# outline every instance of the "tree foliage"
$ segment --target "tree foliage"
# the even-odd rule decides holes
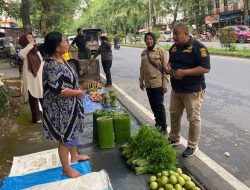
[[[145,26],[149,26],[149,23],[152,23],[153,28],[155,28],[157,24],[157,17],[166,17],[166,15],[173,15],[173,25],[176,21],[177,16],[180,12],[184,12],[184,21],[188,22],[191,25],[195,24],[199,30],[205,19],[206,14],[209,14],[210,1],[204,0],[151,0],[149,4],[149,0],[69,0],[21,0],[24,1],[28,1],[29,3],[30,18],[32,27],[39,30],[44,36],[48,31],[57,30],[66,33],[75,33],[76,28],[80,27],[87,28],[101,28],[103,31],[115,34],[119,31],[125,34],[131,33],[131,34],[135,35],[137,31]],[[8,9],[9,5],[5,3],[4,9],[11,13]],[[151,10],[151,18],[149,14],[149,10]],[[17,4],[17,9],[21,6]],[[4,10],[1,6],[0,11]],[[4,2],[4,0],[0,0],[0,2]],[[150,17],[152,22],[149,22]]]
[[[220,29],[220,42],[223,48],[224,47],[226,49],[230,49],[233,42],[234,43],[236,40],[235,31],[231,28],[224,28]]]

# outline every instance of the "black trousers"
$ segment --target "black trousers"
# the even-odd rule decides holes
[[[146,88],[147,93],[150,105],[152,110],[154,114],[156,125],[156,126],[160,126],[162,129],[166,129],[167,128],[166,115],[165,108],[163,102],[164,104],[164,95],[162,91],[162,90],[161,86],[160,88]]]
[[[42,100],[44,99],[39,99],[34,97],[29,93],[31,92],[28,92],[29,96],[29,102],[32,115],[32,122],[35,123],[39,120],[42,119],[42,113],[39,109],[39,102],[38,102],[39,100],[42,106]]]
[[[106,75],[107,84],[112,84],[111,71],[110,71],[112,64],[112,60],[102,60],[102,63],[103,69]]]

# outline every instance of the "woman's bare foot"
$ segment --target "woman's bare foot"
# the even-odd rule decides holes
[[[87,155],[81,155],[79,154],[71,158],[71,163],[74,163],[80,161],[86,161],[90,159],[91,158]]]
[[[71,178],[76,178],[80,176],[82,176],[82,174],[75,170],[71,167],[69,166],[70,167],[63,168],[62,174],[63,173],[65,175],[69,176]]]

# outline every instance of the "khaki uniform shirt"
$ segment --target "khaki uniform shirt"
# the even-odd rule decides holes
[[[160,66],[162,69],[163,74],[149,62],[147,55],[148,50],[144,50],[141,55],[141,59],[140,76],[139,81],[140,79],[140,84],[145,84],[146,89],[147,88],[157,88],[161,87],[166,88],[169,81],[169,75],[166,75],[165,69],[166,69],[168,63],[169,57],[169,55],[167,51],[166,51],[162,48],[156,46],[152,49],[154,50],[149,51],[149,56],[151,60],[151,61]]]

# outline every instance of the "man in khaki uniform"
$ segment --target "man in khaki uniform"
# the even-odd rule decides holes
[[[165,108],[163,104],[164,100],[164,95],[167,91],[167,86],[169,79],[166,73],[166,69],[168,62],[169,57],[166,51],[156,45],[156,39],[154,34],[149,32],[150,33],[145,34],[145,42],[148,48],[144,50],[141,55],[140,80],[139,78],[140,83],[140,87],[143,91],[146,86],[146,89],[150,105],[155,117],[156,127],[159,127],[163,133],[166,133],[167,126]]]
[[[169,62],[170,66],[168,67],[166,72],[169,72],[171,76],[171,83],[172,89],[170,101],[170,106],[171,130],[169,136],[169,140],[172,145],[178,145],[180,140],[181,118],[185,107],[187,114],[187,118],[189,122],[189,127],[188,144],[187,148],[183,153],[183,157],[188,157],[193,156],[198,149],[198,143],[200,138],[201,128],[201,123],[200,110],[204,95],[206,86],[204,74],[209,72],[210,68],[210,57],[206,47],[199,42],[193,39],[189,35],[189,31],[187,25],[184,23],[179,23],[174,27],[173,34],[173,38],[175,42],[173,46],[169,49],[170,58]]]

